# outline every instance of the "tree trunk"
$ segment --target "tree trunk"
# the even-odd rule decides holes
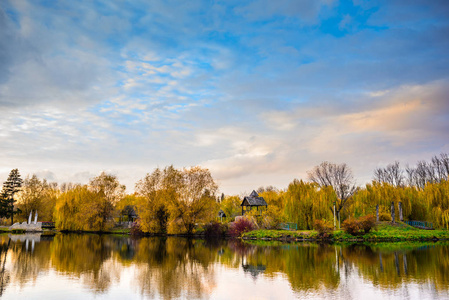
[[[376,222],[379,222],[379,206],[377,203],[376,208]]]
[[[392,223],[395,223],[395,210],[394,203],[392,200],[391,205],[391,213]]]
[[[341,229],[341,224],[340,213],[340,209],[338,212],[338,229]]]
[[[403,215],[402,206],[402,202],[400,202],[398,203],[399,213],[399,218],[402,223],[403,221]]]
[[[14,213],[14,201],[12,197],[11,202],[11,212],[10,210],[11,216],[11,225],[15,224],[14,223],[13,221],[14,217],[13,219]]]

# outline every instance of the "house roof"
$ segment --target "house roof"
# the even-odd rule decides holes
[[[242,202],[241,206],[267,206],[267,204],[263,197],[259,197],[258,193],[257,192],[253,190],[250,196],[245,196]]]

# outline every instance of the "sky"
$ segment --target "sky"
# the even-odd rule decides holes
[[[242,194],[269,184],[283,190],[294,178],[307,179],[307,171],[324,161],[348,164],[358,184],[363,185],[372,179],[374,169],[396,161],[411,165],[449,150],[449,2],[445,0],[370,1],[318,0],[197,1],[121,0],[72,1],[0,0],[0,180],[5,181],[11,169],[18,168],[23,177],[33,174],[51,181],[85,183],[103,171],[114,174],[132,192],[137,181],[156,168],[171,165],[180,168],[198,165],[208,168],[225,194]]]

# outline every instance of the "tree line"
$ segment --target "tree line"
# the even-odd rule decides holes
[[[132,219],[137,216],[137,225],[142,232],[160,234],[184,233],[191,234],[202,224],[218,220],[218,211],[222,210],[226,215],[226,222],[232,221],[237,216],[241,214],[241,198],[237,195],[225,195],[217,196],[218,186],[208,169],[197,167],[178,169],[172,166],[157,168],[136,183],[134,194],[127,194],[125,188],[114,175],[105,173],[93,178],[86,185],[69,183],[58,185],[32,175],[22,179],[17,169],[12,170],[4,184],[0,197],[0,215],[4,223],[25,220],[31,211],[38,211],[40,221],[54,221],[58,229],[72,231],[104,231],[113,227],[116,222]],[[352,171],[347,165],[324,162],[310,170],[306,180],[294,179],[286,189],[277,189],[271,186],[258,188],[257,192],[269,203],[267,209],[248,212],[258,220],[258,226],[265,228],[276,228],[280,222],[292,222],[297,224],[299,229],[313,229],[315,220],[324,220],[338,224],[344,220],[375,213],[378,205],[381,220],[388,220],[392,202],[395,207],[401,202],[405,220],[423,220],[433,222],[435,227],[449,229],[449,158],[447,154],[432,157],[429,162],[420,161],[413,167],[408,166],[403,167],[397,162],[373,170],[373,181],[363,186],[357,186]]]

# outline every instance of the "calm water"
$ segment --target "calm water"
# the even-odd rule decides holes
[[[264,243],[243,243],[236,241],[219,241],[189,240],[181,238],[149,238],[133,239],[129,237],[67,234],[59,234],[54,237],[44,237],[37,235],[4,235],[0,236],[1,247],[0,252],[1,280],[0,293],[2,299],[225,299],[442,299],[449,299],[449,243],[411,243],[359,245],[325,245],[298,243],[294,244]]]

